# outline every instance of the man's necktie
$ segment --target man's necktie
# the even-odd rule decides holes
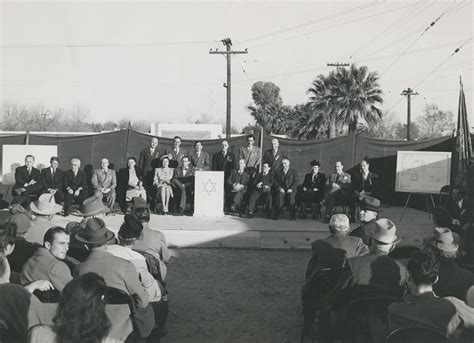
[[[313,184],[315,181],[316,174],[313,174],[312,179]]]
[[[29,175],[31,175],[31,170],[29,167],[27,170]]]
[[[54,180],[55,172],[55,168],[53,168],[52,171],[52,177]]]

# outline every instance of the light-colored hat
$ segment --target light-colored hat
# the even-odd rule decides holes
[[[62,210],[62,206],[55,203],[54,199],[54,195],[46,193],[41,195],[40,196],[35,202],[31,203],[30,207],[31,211],[37,214],[44,215],[50,215],[55,214],[61,211]]]
[[[430,244],[435,248],[442,251],[449,252],[457,252],[459,247],[454,241],[454,237],[452,231],[448,228],[436,227],[433,231],[434,235],[433,239]]]
[[[396,235],[396,227],[394,223],[390,220],[385,218],[383,218],[376,221],[374,225],[366,228],[366,232],[369,237],[379,242],[386,244],[395,244],[401,241]]]
[[[103,204],[102,199],[100,199],[96,196],[92,196],[92,197],[85,199],[81,205],[78,212],[81,216],[86,217],[97,215],[97,214],[109,212],[109,208]]]
[[[86,222],[86,227],[82,230],[76,233],[75,236],[76,240],[83,243],[96,244],[105,244],[114,238],[115,236],[113,232],[107,229],[103,220],[99,218],[91,218]]]

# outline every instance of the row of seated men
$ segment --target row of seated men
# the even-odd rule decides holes
[[[163,233],[149,228],[150,210],[142,198],[133,198],[133,212],[125,216],[116,236],[106,225],[100,216],[109,209],[96,196],[85,200],[79,209],[84,218],[82,222],[71,222],[65,227],[56,226],[50,221],[60,207],[50,195],[43,195],[31,204],[35,218],[30,220],[31,214],[19,207],[0,226],[0,315],[2,342],[26,342],[29,328],[38,325],[56,325],[61,306],[57,304],[59,293],[65,294],[69,284],[78,278],[93,273],[104,282],[110,295],[103,294],[102,302],[107,304],[105,310],[108,326],[105,332],[112,342],[158,342],[163,334],[168,311],[168,295],[165,281],[170,254]],[[53,342],[41,336],[50,337],[55,330],[48,329],[39,331],[39,336],[33,342]],[[68,318],[78,323],[71,322],[71,329],[83,321],[86,326],[97,324],[82,318]],[[90,304],[83,304],[83,312],[98,311]],[[41,216],[49,218],[42,220],[43,225],[39,225]],[[81,335],[80,331],[70,334]],[[77,342],[86,340],[65,340]],[[49,225],[43,224],[49,219]]]
[[[312,255],[306,270],[306,281],[302,290],[303,311],[305,317],[302,335],[304,339],[313,339],[317,336],[318,342],[331,342],[338,339],[348,342],[385,342],[386,337],[394,330],[393,342],[400,342],[401,335],[409,334],[405,330],[415,327],[410,334],[416,334],[418,328],[424,335],[435,334],[455,342],[472,342],[474,338],[474,230],[472,214],[464,224],[459,227],[459,219],[453,219],[446,207],[437,207],[434,212],[433,233],[423,238],[421,246],[397,246],[401,240],[397,233],[396,225],[389,219],[377,217],[381,210],[379,200],[368,196],[362,201],[360,217],[361,225],[354,230],[350,231],[349,220],[344,214],[336,214],[331,217],[329,225],[330,236],[312,243]],[[313,325],[317,316],[319,318],[317,328]],[[420,338],[407,342],[424,341]],[[425,335],[426,341],[433,341]]]

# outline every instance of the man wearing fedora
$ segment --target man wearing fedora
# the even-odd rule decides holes
[[[312,256],[308,264],[306,272],[306,278],[310,277],[313,272],[324,268],[337,267],[343,266],[346,259],[358,256],[366,255],[369,251],[367,246],[363,243],[361,239],[356,237],[352,237],[348,235],[350,229],[349,220],[347,216],[343,214],[335,214],[330,218],[329,229],[331,235],[326,238],[317,240],[311,243],[312,251]]]
[[[78,158],[73,158],[71,161],[71,169],[65,172],[64,175],[65,203],[64,201],[64,216],[69,216],[70,206],[73,202],[75,200],[80,203],[86,198],[87,194],[87,182],[86,175],[84,171],[80,170],[81,162]]]
[[[73,279],[69,268],[64,261],[69,247],[69,234],[64,228],[57,226],[49,229],[44,236],[44,243],[25,264],[22,269],[21,280],[21,284],[28,284],[37,280],[46,280],[50,281],[54,288],[60,291]]]
[[[31,227],[32,223],[30,218],[24,213],[17,213],[10,216],[6,221],[6,223],[14,223],[17,228],[17,232],[15,242],[15,248],[12,253],[8,257],[8,259],[12,272],[21,273],[23,266],[26,262],[36,251],[40,245],[26,241],[25,237]]]
[[[75,234],[76,240],[87,245],[91,252],[87,259],[78,266],[78,275],[93,272],[103,277],[107,286],[115,287],[129,294],[134,300],[134,312],[135,324],[139,325],[138,331],[141,337],[147,337],[151,332],[155,323],[153,310],[148,307],[149,301],[149,296],[146,290],[142,285],[136,268],[131,262],[113,255],[107,251],[107,245],[116,238],[114,233],[108,229],[102,219],[93,217],[88,220],[84,229]],[[120,327],[112,325],[111,336],[125,340],[133,330],[130,313],[130,309],[128,305],[117,305],[117,309],[114,313],[114,319],[110,321],[113,323],[121,323]]]
[[[409,260],[407,266],[409,276],[407,281],[410,294],[406,296],[403,302],[393,303],[388,307],[388,317],[391,331],[401,328],[412,327],[427,327],[443,333],[448,337],[450,342],[471,342],[474,335],[474,308],[468,306],[462,300],[451,296],[438,298],[439,294],[433,291],[433,286],[437,283],[439,265],[431,254],[424,252],[416,252]],[[462,332],[457,331],[460,328]]]
[[[401,263],[390,257],[388,255],[395,247],[400,240],[396,234],[396,226],[391,220],[383,218],[376,221],[375,225],[367,228],[367,234],[370,239],[369,254],[362,256],[354,257],[348,260],[350,269],[350,276],[345,286],[371,286],[372,289],[376,289],[394,295],[401,296],[405,288],[407,276],[406,268]]]
[[[54,198],[54,194],[44,193],[35,201],[30,205],[31,211],[35,214],[36,218],[32,221],[32,225],[25,237],[27,241],[34,243],[43,244],[44,236],[48,229],[49,229],[55,225],[52,222],[54,215],[62,210],[62,206],[55,203]]]
[[[358,215],[361,225],[354,229],[350,234],[352,236],[361,238],[366,245],[369,245],[369,238],[367,234],[367,228],[374,226],[377,219],[380,211],[382,210],[380,205],[381,205],[379,200],[373,197],[366,196],[359,201],[360,211]]]
[[[454,296],[461,300],[466,301],[467,292],[470,287],[474,286],[474,273],[460,267],[457,262],[457,258],[459,253],[459,247],[454,238],[452,231],[447,228],[435,228],[433,237],[428,241],[429,245],[425,246],[432,250],[436,259],[439,264],[439,277],[438,282],[434,285],[434,289],[437,295],[441,296],[446,295]]]
[[[114,207],[116,196],[115,189],[117,185],[116,174],[114,170],[109,169],[109,162],[107,158],[101,158],[101,168],[94,170],[91,181],[94,189],[94,195],[100,199],[106,198],[106,203],[109,208],[112,212]]]
[[[311,168],[311,172],[306,174],[301,188],[302,192],[301,196],[303,209],[302,218],[305,219],[306,217],[306,210],[309,206],[312,210],[312,216],[315,220],[316,214],[320,212],[320,203],[324,198],[324,191],[326,180],[325,174],[319,171],[321,165],[319,161],[314,160],[310,162]]]

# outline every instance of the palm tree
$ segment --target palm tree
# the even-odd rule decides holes
[[[316,110],[323,113],[326,120],[329,124],[329,138],[334,138],[337,124],[346,124],[350,133],[356,132],[357,127],[361,120],[365,120],[370,125],[382,116],[382,112],[376,105],[383,103],[382,93],[378,83],[378,74],[375,72],[368,72],[366,65],[359,68],[354,64],[348,69],[342,68],[336,71],[332,71],[328,76],[320,75],[314,80],[312,86],[308,91],[310,95],[310,100],[313,104]]]

